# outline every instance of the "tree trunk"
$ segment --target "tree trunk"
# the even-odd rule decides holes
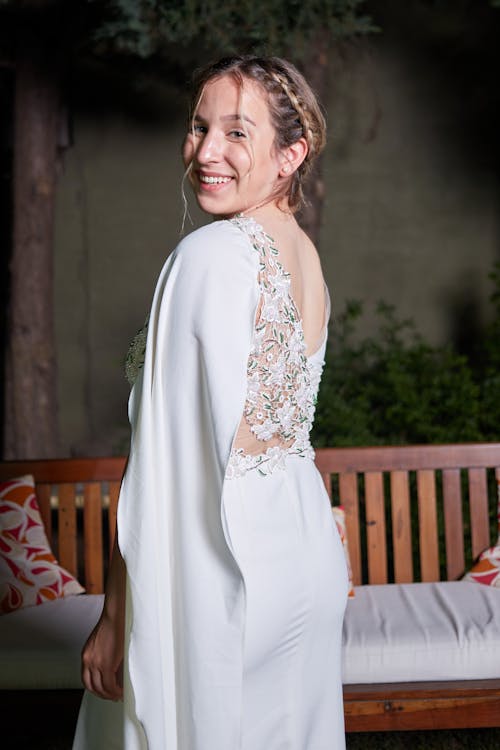
[[[14,231],[12,260],[10,266],[10,292],[7,340],[4,451],[6,459],[43,458],[57,455],[59,446],[58,427],[56,363],[53,316],[53,236],[58,126],[60,105],[57,66],[50,64],[51,50],[43,46],[35,32],[28,34],[23,31],[22,45],[17,55],[14,113]]]
[[[322,212],[325,190],[322,172],[323,157],[321,154],[316,162],[305,186],[306,205],[301,210],[298,216],[299,223],[317,247],[319,246],[319,240]],[[316,33],[312,47],[313,51],[303,64],[303,72],[306,79],[318,97],[321,104],[326,105],[328,90],[328,67],[329,57],[328,52],[330,35],[327,29]]]

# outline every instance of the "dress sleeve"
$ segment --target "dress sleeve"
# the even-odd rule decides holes
[[[128,573],[125,688],[124,705],[147,735],[141,747],[170,748],[195,746],[196,727],[206,721],[216,732],[226,732],[227,719],[232,717],[231,736],[237,736],[240,727],[238,690],[242,673],[243,589],[240,573],[230,553],[230,538],[223,520],[225,470],[245,400],[247,360],[252,343],[254,318],[259,295],[255,254],[248,239],[228,222],[216,222],[184,238],[167,260],[157,285],[150,314],[144,363],[131,394],[132,438],[130,456],[118,503],[118,539]],[[192,720],[193,704],[200,719]],[[233,747],[220,741],[213,747]]]
[[[175,400],[169,399],[169,404],[177,404],[184,399],[200,397],[200,408],[209,405],[211,412],[207,415],[216,439],[221,460],[227,460],[232,440],[243,411],[247,389],[247,363],[253,343],[255,317],[259,299],[258,258],[247,236],[227,221],[219,221],[191,233],[177,246],[170,276],[172,282],[165,290],[156,325],[157,330],[148,332],[148,347],[154,348],[158,357],[158,340],[166,342],[163,354],[175,367],[175,376],[170,379],[175,392]],[[196,392],[201,382],[206,390],[204,399]],[[168,310],[168,318],[164,324],[161,318],[163,309]],[[167,369],[171,377],[174,373],[170,365]]]

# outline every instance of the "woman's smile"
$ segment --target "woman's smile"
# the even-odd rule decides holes
[[[229,184],[234,179],[230,176],[198,170],[196,174],[200,183],[200,188],[203,190],[216,190]]]

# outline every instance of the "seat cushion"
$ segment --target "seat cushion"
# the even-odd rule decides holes
[[[16,611],[0,617],[0,689],[42,689],[81,688],[80,669],[80,655],[82,647],[101,614],[103,603],[103,595],[80,595],[59,599]]]
[[[500,678],[500,590],[463,581],[452,582],[374,585],[356,587],[356,596],[348,602],[344,625],[343,680],[345,684],[420,681]]]
[[[356,597],[349,600],[344,623],[343,679],[345,684],[460,679],[500,678],[500,589],[460,582],[376,585],[356,587]],[[103,606],[103,595],[80,595],[61,599],[17,611],[0,617],[0,689],[35,689],[80,688],[80,654],[82,646],[98,619]]]

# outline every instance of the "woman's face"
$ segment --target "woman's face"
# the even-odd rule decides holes
[[[190,178],[199,205],[205,212],[218,216],[231,216],[243,211],[254,208],[268,202],[275,193],[280,171],[279,154],[274,147],[275,131],[271,123],[266,98],[259,85],[245,78],[241,87],[229,74],[211,81],[206,85],[190,131],[187,135],[183,147],[183,159],[186,167],[191,163]]]

